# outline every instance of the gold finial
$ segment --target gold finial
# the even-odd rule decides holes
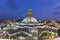
[[[32,14],[32,9],[29,9],[28,16],[30,16],[31,18]]]

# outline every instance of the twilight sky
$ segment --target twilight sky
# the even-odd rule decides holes
[[[37,19],[41,19],[45,20],[43,19],[47,20],[45,19],[50,20],[54,19],[60,21],[60,0],[0,0],[0,20],[9,19],[13,20],[11,19],[15,20],[13,19],[22,19],[26,17],[28,13],[28,8],[32,8],[32,10],[33,16],[37,18]]]

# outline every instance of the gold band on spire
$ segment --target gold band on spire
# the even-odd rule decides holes
[[[28,16],[31,17],[32,15],[32,9],[29,9]]]

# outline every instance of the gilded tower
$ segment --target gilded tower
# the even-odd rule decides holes
[[[28,9],[28,16],[31,17],[32,17],[32,9],[30,9],[32,8]]]

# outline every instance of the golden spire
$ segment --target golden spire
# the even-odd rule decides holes
[[[27,9],[29,10],[28,15],[30,18],[32,15],[32,9]]]

